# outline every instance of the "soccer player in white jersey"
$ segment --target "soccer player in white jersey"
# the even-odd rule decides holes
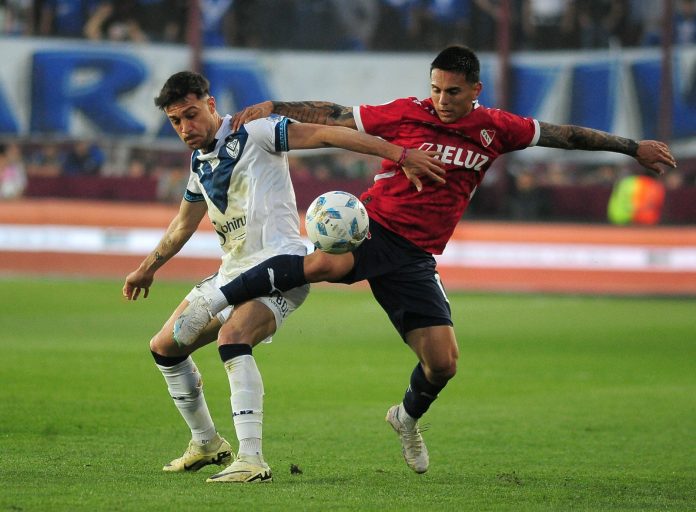
[[[195,232],[206,212],[219,236],[223,254],[219,271],[194,287],[151,340],[150,346],[156,365],[163,375],[170,395],[190,430],[192,438],[184,454],[165,465],[163,469],[170,472],[195,471],[209,464],[230,465],[206,481],[211,482],[266,482],[272,479],[271,470],[264,459],[262,449],[263,383],[252,354],[252,347],[272,336],[290,314],[302,304],[309,291],[309,284],[222,309],[189,343],[179,345],[173,338],[173,323],[189,303],[228,282],[245,270],[272,256],[280,254],[305,255],[306,249],[299,232],[299,221],[286,152],[291,149],[337,147],[394,160],[422,175],[438,176],[442,171],[434,152],[412,151],[407,154],[402,148],[375,137],[345,128],[293,122],[287,118],[275,115],[251,122],[232,132],[229,116],[223,118],[218,112],[206,78],[194,72],[179,72],[167,80],[154,102],[165,113],[179,136],[192,150],[189,182],[179,209],[157,246],[125,280],[122,293],[129,301],[148,296],[156,271],[178,252]],[[201,377],[190,353],[217,339],[219,352],[229,379],[234,426],[239,442],[238,457],[234,456],[231,445],[217,433],[203,394]]]

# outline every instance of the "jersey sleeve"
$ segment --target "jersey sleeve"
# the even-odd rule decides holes
[[[289,151],[288,133],[288,127],[290,123],[290,119],[282,116],[272,115],[271,116],[246,123],[244,127],[250,137],[256,145],[269,152],[285,152]]]
[[[392,139],[398,135],[399,130],[404,113],[407,108],[407,103],[411,100],[402,98],[380,105],[362,105],[353,107],[353,112],[358,130],[373,135],[379,136],[386,139]]]
[[[536,145],[539,139],[540,130],[538,121],[535,118],[523,117],[506,111],[496,110],[496,123],[499,128],[498,130],[503,136],[501,139],[501,152],[508,152],[522,149]]]
[[[184,199],[189,202],[197,202],[202,201],[205,199],[202,193],[199,182],[195,173],[190,168],[189,177],[184,195]],[[193,154],[191,160],[191,166],[195,160]]]

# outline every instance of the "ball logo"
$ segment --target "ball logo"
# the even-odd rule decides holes
[[[495,130],[490,130],[482,129],[480,133],[481,142],[484,147],[488,147],[492,142],[495,135]]]

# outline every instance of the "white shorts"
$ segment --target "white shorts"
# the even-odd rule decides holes
[[[260,297],[253,299],[265,305],[274,314],[276,325],[276,332],[281,326],[287,317],[302,305],[309,293],[311,285],[307,284],[284,292],[274,292],[274,295]],[[185,298],[190,302],[195,298],[202,295],[206,295],[214,290],[219,288],[228,283],[230,279],[223,277],[220,273],[216,273],[200,282],[189,292]],[[226,321],[232,313],[234,306],[228,306],[217,314],[216,317],[222,324]],[[272,336],[262,341],[269,344],[272,340]]]

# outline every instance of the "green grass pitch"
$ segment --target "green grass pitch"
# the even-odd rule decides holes
[[[160,467],[185,449],[189,436],[150,357],[147,342],[191,285],[157,282],[149,299],[127,304],[120,296],[121,281],[0,279],[0,511],[129,511],[310,510],[513,510],[696,510],[696,305],[689,299],[606,298],[527,295],[450,294],[461,353],[458,374],[425,417],[432,466],[427,474],[415,475],[403,463],[397,438],[383,419],[387,408],[400,400],[416,359],[398,338],[380,309],[364,289],[318,287],[270,344],[254,350],[266,388],[264,452],[274,472],[273,484],[250,486],[205,484],[213,466],[192,474],[164,474]],[[206,395],[219,431],[234,443],[227,380],[213,345],[194,355],[204,378]],[[303,473],[291,475],[290,464],[296,464]]]

